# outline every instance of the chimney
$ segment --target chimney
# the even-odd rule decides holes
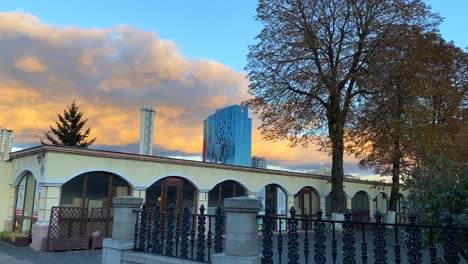
[[[141,120],[140,135],[140,139],[139,154],[146,155],[152,155],[153,148],[154,132],[154,123],[155,111],[152,107],[148,106],[141,106]]]

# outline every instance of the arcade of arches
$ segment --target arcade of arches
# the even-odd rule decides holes
[[[82,174],[75,177],[63,184],[61,188],[60,206],[65,207],[103,208],[112,207],[112,198],[118,196],[131,195],[131,186],[121,177],[112,173],[95,171]],[[184,207],[188,207],[191,213],[197,212],[199,191],[192,183],[181,177],[167,177],[154,182],[146,191],[146,201],[148,206],[155,206],[158,202],[164,211],[170,206],[174,206],[177,212],[181,213]],[[36,181],[31,173],[27,173],[17,186],[17,198],[14,225],[16,231],[28,234],[37,218],[37,211],[34,205],[40,194],[40,188],[36,186]],[[282,187],[276,184],[268,184],[256,193],[256,198],[262,201],[263,207],[260,214],[264,214],[264,209],[269,207],[271,214],[278,216],[287,216],[288,194]],[[216,185],[207,192],[207,214],[213,214],[217,206],[222,205],[225,198],[248,196],[248,191],[238,182],[231,180],[227,180]],[[305,219],[315,219],[317,210],[321,207],[321,196],[314,188],[306,186],[300,189],[294,196],[293,204],[296,209],[296,216]],[[371,221],[371,214],[370,197],[365,191],[359,191],[351,198],[351,207],[353,214],[353,219],[357,221]],[[372,206],[374,210],[378,209],[382,214],[386,214],[389,199],[385,193],[381,192],[373,200]],[[325,216],[330,218],[330,193],[325,197]],[[274,229],[285,228],[285,223],[277,222]],[[301,228],[305,227],[300,223]]]
[[[131,187],[122,177],[111,173],[95,171],[82,174],[75,177],[63,184],[61,188],[60,206],[67,207],[75,207],[96,208],[111,207],[113,197],[131,194]],[[182,207],[189,207],[192,213],[196,211],[198,190],[193,184],[181,177],[167,177],[153,183],[146,191],[146,201],[150,207],[157,203],[161,204],[162,210],[172,205],[181,213]],[[33,211],[33,205],[40,194],[40,188],[36,186],[36,181],[31,173],[26,173],[17,187],[15,218],[15,230],[28,233],[37,216],[37,211]],[[274,184],[269,184],[261,189],[256,195],[257,199],[261,200],[265,207],[270,208],[272,214],[279,216],[287,216],[287,194],[281,186]],[[236,181],[230,180],[216,184],[208,193],[208,213],[213,213],[216,207],[223,204],[225,198],[248,195],[248,191]],[[304,187],[294,195],[294,204],[297,215],[303,218],[315,218],[317,210],[320,206],[321,199],[319,194],[313,187]],[[369,219],[369,195],[361,190],[352,197],[352,210],[363,220]],[[382,192],[373,200],[373,207],[384,214],[387,212],[388,196]],[[325,214],[330,216],[330,193],[326,198]]]

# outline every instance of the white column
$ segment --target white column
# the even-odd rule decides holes
[[[321,195],[320,198],[320,209],[321,209],[323,214],[322,215],[322,219],[326,219],[327,218],[326,213],[326,195]]]
[[[60,205],[60,186],[41,186],[41,193],[39,199],[39,204],[38,219],[36,223],[32,225],[32,237],[31,248],[35,250],[40,250],[45,249],[45,242],[47,237],[49,226],[50,216],[52,207]]]
[[[287,213],[287,217],[290,217],[290,212],[289,212],[292,206],[293,208],[294,204],[294,194],[290,195],[292,194],[287,194],[287,207],[286,209]],[[296,214],[299,209],[300,208],[295,208],[296,210]]]

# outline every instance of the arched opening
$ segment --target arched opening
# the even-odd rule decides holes
[[[14,220],[14,231],[20,233],[30,236],[31,234],[32,226],[37,220],[39,209],[39,200],[41,188],[36,182],[35,178],[31,172],[27,172],[22,178],[16,189],[16,200]]]
[[[112,207],[112,200],[114,197],[130,195],[130,191],[131,189],[128,183],[122,178],[112,173],[95,171],[97,172],[88,172],[75,177],[61,186],[61,198],[60,203],[61,207],[71,207],[94,208],[108,208]]]
[[[296,213],[297,217],[304,219],[312,219],[316,217],[316,213],[320,206],[320,197],[318,193],[311,187],[304,187],[295,195],[294,200],[294,205],[296,209]],[[308,223],[307,229],[308,227],[309,231],[312,227],[312,221],[305,222],[300,223],[301,228],[306,229],[306,223]]]
[[[356,193],[352,199],[352,221],[359,222],[369,222],[370,220],[369,198],[367,193],[363,191],[360,191]]]
[[[235,181],[231,180],[227,180],[218,184],[211,189],[208,193],[208,214],[214,214],[216,209],[219,205],[223,206],[224,199],[229,198],[243,196],[247,196],[247,191],[242,185]]]
[[[331,219],[332,214],[331,201],[331,192],[329,192],[325,199],[325,213],[327,217],[327,218]],[[346,199],[342,202],[344,203],[343,207],[347,209],[348,208],[346,200],[348,199]],[[344,197],[348,197],[346,193],[343,190],[343,193]],[[342,213],[344,212],[339,212]]]
[[[262,188],[257,194],[257,199],[262,202],[262,208],[259,214],[264,214],[266,207],[270,209],[272,215],[282,217],[286,217],[288,208],[287,207],[287,197],[286,193],[283,188],[276,184],[269,184]],[[278,220],[274,225],[275,230],[286,230],[286,222]]]
[[[182,213],[184,207],[188,207],[191,213],[196,213],[195,205],[196,207],[196,190],[194,186],[188,181],[183,178],[179,177],[168,177],[163,179],[159,180],[151,185],[146,191],[146,202],[148,206],[152,207],[159,203],[162,211],[165,212],[170,206],[174,207],[177,213]]]

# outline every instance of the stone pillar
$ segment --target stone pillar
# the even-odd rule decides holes
[[[237,264],[244,263],[242,264],[261,263],[261,257],[259,245],[259,239],[257,225],[257,215],[262,206],[261,201],[255,199],[244,197],[236,197],[234,198],[229,198],[224,200],[224,207],[226,214],[226,223],[225,252],[220,254],[213,255],[212,260],[215,264]]]
[[[322,219],[327,219],[326,212],[326,195],[321,195],[320,198],[320,208],[322,211],[323,212]],[[316,213],[315,211],[314,213]]]
[[[295,195],[293,194],[288,194],[287,197],[287,206],[286,211],[287,217],[290,217],[291,216],[289,210],[295,205],[294,203]],[[298,210],[298,207],[295,206],[295,209]]]
[[[37,250],[37,251],[46,249],[46,241],[48,233],[49,225],[49,221],[37,221],[36,223],[32,225],[32,238],[30,246],[33,250]]]
[[[138,187],[140,188],[133,188],[131,192],[133,194],[131,195],[135,197],[142,198],[144,201],[146,198],[146,188],[142,188]]]
[[[387,210],[386,219],[384,219],[385,223],[392,223],[392,224],[396,223],[396,212],[394,211],[388,211]]]
[[[196,213],[200,213],[200,208],[202,204],[206,210],[208,209],[208,190],[200,190],[198,193],[198,199],[197,204],[195,210]],[[207,211],[205,211],[205,215],[207,212]]]
[[[257,193],[255,192],[249,192],[247,195],[247,197],[254,199],[256,199],[257,195]]]
[[[374,206],[374,202],[372,198],[370,198],[369,201],[369,222],[375,222],[374,214],[376,210],[375,210]]]
[[[123,251],[132,250],[134,246],[135,226],[137,213],[133,210],[139,209],[144,199],[131,196],[124,196],[122,197],[115,197],[113,200],[114,214],[112,238],[110,239],[104,239],[103,245],[102,264],[120,264],[121,262]]]
[[[352,198],[350,198],[346,197],[346,208],[348,209],[352,209]]]

